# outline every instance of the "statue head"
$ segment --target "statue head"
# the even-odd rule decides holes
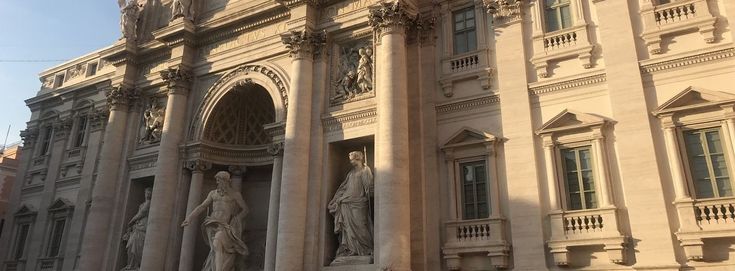
[[[152,196],[152,187],[149,187],[145,188],[144,192],[145,198],[146,200],[150,200]]]
[[[353,151],[349,153],[349,155],[350,163],[354,166],[363,166],[364,164],[364,154],[360,151]]]
[[[220,171],[215,175],[216,183],[217,181],[218,188],[223,187],[230,187],[231,183],[230,174],[226,171]]]

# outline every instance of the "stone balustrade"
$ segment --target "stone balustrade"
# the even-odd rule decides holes
[[[538,76],[541,78],[546,78],[551,76],[548,70],[548,65],[552,62],[575,57],[578,58],[583,68],[588,69],[593,66],[592,51],[594,47],[589,38],[587,24],[581,24],[557,31],[545,33],[540,32],[534,35],[533,42],[534,54],[531,61],[535,68]]]
[[[477,53],[474,53],[469,55],[462,55],[458,57],[453,58],[449,60],[450,72],[451,73],[477,69],[479,66],[479,57]]]
[[[38,259],[39,269],[41,271],[51,271],[60,270],[63,263],[63,258],[54,257],[50,258]]]
[[[568,30],[562,31],[558,33],[544,37],[544,47],[547,51],[549,50],[553,50],[572,46],[576,45],[577,41],[577,34],[574,28]]]
[[[509,246],[505,239],[505,219],[494,217],[496,218],[492,218],[469,220],[449,221],[444,224],[445,234],[445,243],[443,247],[444,257],[450,270],[458,270],[462,254],[473,253],[486,253],[494,267],[499,268],[504,268],[508,266],[508,260]]]
[[[450,98],[453,94],[452,84],[455,82],[471,79],[475,79],[480,81],[480,84],[483,89],[489,89],[494,71],[494,69],[489,67],[488,52],[487,48],[456,55],[442,59],[442,73],[439,81],[444,91],[444,95]]]
[[[706,200],[700,201],[694,204],[694,210],[697,223],[702,229],[703,231],[712,230],[717,230],[723,228],[731,228],[735,229],[735,198],[729,197],[730,198],[725,198],[710,200]]]
[[[709,12],[709,5],[707,0],[684,0],[661,5],[650,5],[641,7],[641,14],[644,25],[644,31],[641,35],[648,49],[651,54],[661,54],[663,51],[661,47],[662,36],[682,33],[687,30],[696,29],[702,36],[706,43],[715,43],[715,37],[714,35],[716,18]]]
[[[684,250],[688,260],[701,261],[705,258],[703,247],[705,239],[720,238],[730,238],[735,237],[735,197],[727,197],[725,198],[703,199],[693,200],[689,199],[677,201],[675,204],[679,216],[680,226],[679,230],[676,234]]]
[[[603,245],[605,250],[608,254],[609,260],[613,263],[620,264],[624,263],[623,253],[623,245],[626,241],[625,237],[621,235],[618,229],[618,221],[615,207],[608,207],[604,208],[569,211],[559,211],[550,213],[551,229],[552,235],[548,243],[556,265],[565,266],[569,264],[568,255],[569,251],[569,247],[582,246],[590,246]]]

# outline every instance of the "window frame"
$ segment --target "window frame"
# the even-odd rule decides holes
[[[89,116],[85,114],[81,114],[75,118],[76,120],[72,142],[72,148],[80,148],[86,145],[89,123]]]
[[[486,157],[480,156],[473,157],[468,157],[454,160],[455,168],[455,189],[458,195],[458,217],[461,217],[461,220],[466,220],[485,219],[490,218],[493,214],[491,207],[491,195],[490,182],[491,180]],[[485,187],[484,192],[486,197],[485,202],[487,205],[487,213],[485,217],[480,217],[477,196],[478,192],[477,185],[474,181],[474,203],[475,217],[471,218],[466,218],[466,205],[467,205],[464,187],[463,164],[473,164],[475,165],[480,164],[484,167],[485,177],[484,183]]]
[[[547,6],[546,0],[544,0],[541,6],[541,16],[543,19],[543,28],[545,33],[552,33],[562,31],[566,29],[572,28],[575,24],[574,14],[574,10],[575,0],[553,0],[557,3]],[[550,30],[549,25],[547,14],[547,10],[553,10],[558,29]],[[564,19],[561,13],[561,8],[568,7],[569,15],[569,25],[565,26],[564,23]]]
[[[559,187],[563,187],[564,197],[562,197],[562,205],[564,210],[573,211],[579,211],[599,209],[600,207],[600,200],[598,178],[598,171],[595,167],[597,160],[598,153],[595,152],[592,142],[586,141],[582,141],[571,144],[562,144],[556,147],[557,165],[557,172],[559,183]],[[577,209],[573,209],[571,206],[571,193],[569,189],[566,165],[563,153],[566,150],[575,150],[575,161],[577,169],[578,180],[577,181],[580,188],[578,192],[580,194],[581,208]],[[586,207],[585,194],[588,192],[584,189],[583,180],[581,179],[580,166],[580,160],[578,160],[578,154],[580,149],[585,149],[589,151],[590,158],[589,165],[592,176],[593,190],[591,190],[595,198],[595,207],[589,208]]]
[[[41,129],[41,134],[39,138],[38,150],[36,156],[37,157],[45,156],[49,154],[51,150],[53,142],[54,133],[54,129],[52,125],[44,125]]]
[[[684,170],[684,177],[687,183],[686,187],[691,198],[701,200],[710,200],[724,198],[729,198],[735,196],[735,183],[732,179],[735,173],[735,169],[733,167],[733,162],[728,153],[735,151],[726,141],[729,140],[725,135],[724,131],[725,127],[720,123],[707,122],[691,125],[681,125],[677,132],[677,148],[682,161],[682,166]],[[726,165],[731,189],[734,194],[729,196],[719,196],[719,191],[711,180],[711,185],[713,185],[713,197],[698,197],[694,177],[692,173],[691,163],[686,144],[685,133],[692,131],[706,131],[708,130],[717,130],[720,136],[721,144]],[[708,170],[711,170],[710,158],[707,158]]]
[[[453,55],[459,55],[477,51],[479,46],[478,35],[478,17],[474,6],[464,6],[451,11],[451,29],[452,51]],[[466,50],[460,52],[457,45],[458,37],[461,33],[464,37],[466,44]],[[457,30],[456,26],[458,22],[456,21],[457,16],[461,14],[464,18],[462,22],[466,29]],[[473,25],[471,29],[466,27],[467,21],[466,14],[473,14],[472,22],[473,20]],[[470,45],[469,33],[473,33],[474,37],[474,44]]]

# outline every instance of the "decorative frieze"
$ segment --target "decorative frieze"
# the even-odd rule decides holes
[[[128,160],[130,171],[134,171],[152,168],[156,166],[157,161],[158,157],[157,155],[150,155],[148,156],[147,156],[131,158]]]
[[[539,95],[564,90],[602,83],[606,82],[606,76],[605,72],[600,74],[597,74],[580,78],[553,83],[544,85],[535,86],[529,88],[529,93],[533,95]]]
[[[437,113],[442,114],[446,114],[464,111],[472,110],[484,107],[489,105],[499,103],[500,99],[498,95],[489,95],[476,98],[466,100],[462,101],[449,103],[436,106]]]
[[[326,34],[323,32],[319,32],[315,33],[307,30],[308,31],[292,31],[286,34],[281,35],[282,40],[289,52],[290,58],[299,59],[309,57],[318,57],[317,54],[321,51],[321,47],[326,43]]]
[[[653,73],[673,69],[677,69],[686,67],[692,65],[721,60],[735,57],[735,48],[730,48],[708,52],[665,61],[642,65],[640,69],[642,73]]]
[[[488,13],[493,15],[494,23],[497,25],[503,25],[512,23],[520,21],[522,15],[521,11],[521,7],[523,0],[477,0],[478,3],[483,5],[486,9]]]
[[[368,17],[368,23],[376,32],[376,37],[378,41],[383,35],[396,33],[397,34],[405,34],[406,28],[416,23],[416,15],[410,13],[401,1],[395,1],[393,2],[381,2],[378,6],[371,8]]]
[[[371,40],[366,39],[338,45],[335,45],[337,52],[333,58],[333,71],[331,85],[334,89],[331,93],[330,102],[333,105],[374,97],[375,94],[374,89],[374,50]]]
[[[375,108],[371,108],[367,109],[338,115],[331,115],[323,116],[322,118],[324,130],[326,132],[330,132],[342,130],[356,127],[369,125],[375,123],[377,116],[377,112]]]
[[[187,95],[189,86],[192,79],[192,75],[189,71],[184,69],[180,65],[175,67],[170,67],[167,69],[160,72],[162,80],[166,83],[169,94],[182,94]]]

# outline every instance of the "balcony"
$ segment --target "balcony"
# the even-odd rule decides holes
[[[548,67],[551,61],[560,60],[572,57],[578,58],[583,68],[588,69],[593,66],[592,59],[592,50],[594,48],[589,39],[586,23],[553,32],[540,34],[533,37],[534,55],[531,61],[535,68],[538,76],[541,78],[546,78],[550,77]]]
[[[735,197],[722,198],[695,200],[688,199],[674,202],[679,216],[680,224],[679,230],[676,234],[684,249],[688,260],[701,261],[704,259],[703,243],[704,239],[735,237]]]
[[[661,46],[662,36],[690,30],[697,30],[702,36],[703,40],[707,43],[714,43],[716,40],[714,35],[716,19],[709,11],[709,5],[707,0],[686,0],[682,1],[677,1],[667,4],[652,6],[644,6],[641,11],[641,15],[644,23],[644,31],[641,36],[651,54],[662,54]]]
[[[52,258],[47,258],[39,259],[38,261],[39,269],[37,270],[44,271],[57,271],[61,270],[63,262],[63,258],[54,257],[50,257]]]
[[[442,60],[442,73],[440,81],[445,95],[447,98],[453,96],[453,90],[452,88],[453,82],[470,79],[475,79],[479,80],[483,89],[489,89],[491,83],[493,71],[489,66],[488,61],[488,49],[481,49],[474,51],[465,53],[446,58]]]
[[[3,270],[10,271],[14,271],[25,270],[25,260],[17,260],[15,261],[6,261],[5,264],[5,269]]]
[[[608,255],[609,259],[612,263],[620,264],[624,264],[624,245],[626,238],[619,232],[616,211],[615,207],[605,207],[607,208],[573,211],[558,211],[550,214],[551,227],[551,238],[547,243],[553,256],[555,263],[560,266],[566,266],[569,264],[568,257],[570,247],[603,245]]]
[[[508,268],[508,260],[509,246],[505,239],[505,219],[494,217],[496,218],[456,221],[449,221],[444,224],[445,231],[443,251],[449,270],[459,270],[461,266],[461,259],[463,254],[484,254],[489,258],[491,265],[497,268]]]

